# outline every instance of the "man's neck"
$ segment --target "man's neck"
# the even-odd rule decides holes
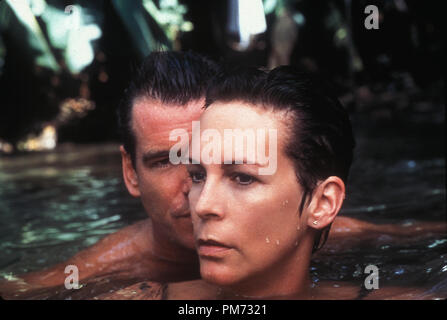
[[[166,233],[162,233],[163,230],[153,225],[152,219],[148,219],[144,224],[144,231],[141,233],[144,237],[146,256],[145,262],[142,266],[149,279],[161,282],[168,282],[192,280],[200,278],[200,269],[197,255],[194,250],[186,248],[166,237]]]
[[[196,251],[193,249],[187,248],[171,237],[165,232],[162,227],[159,227],[152,222],[150,223],[151,247],[151,251],[153,255],[163,261],[170,262],[177,264],[186,265],[198,265],[198,259]]]

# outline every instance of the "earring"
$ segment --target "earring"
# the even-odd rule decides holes
[[[317,225],[318,223],[318,221],[316,220],[312,222],[314,223],[312,224]]]

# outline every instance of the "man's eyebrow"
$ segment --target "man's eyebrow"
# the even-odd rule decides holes
[[[169,157],[169,150],[164,150],[152,151],[153,150],[143,153],[142,157],[142,161],[145,162],[151,161],[151,160],[159,158]]]

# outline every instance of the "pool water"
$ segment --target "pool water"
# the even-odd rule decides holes
[[[139,200],[128,195],[121,177],[121,163],[118,144],[82,145],[62,144],[54,151],[0,157],[0,274],[17,274],[37,270],[67,259],[82,249],[93,244],[103,237],[146,216]],[[370,126],[367,117],[354,119],[357,147],[348,187],[347,198],[341,214],[377,223],[413,223],[417,221],[445,221],[445,153],[444,127],[441,121],[392,125],[384,127]],[[354,246],[340,252],[326,252],[318,256],[312,261],[311,274],[316,283],[326,280],[353,281],[361,283],[365,277],[364,268],[371,263],[380,268],[380,284],[415,287],[423,287],[443,298],[447,298],[447,236],[442,234],[437,236],[419,237],[400,242],[388,242],[386,234],[359,246]]]

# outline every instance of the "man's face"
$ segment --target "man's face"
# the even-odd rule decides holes
[[[173,105],[167,106],[156,100],[142,98],[135,101],[132,111],[132,128],[136,140],[135,169],[132,165],[129,155],[122,148],[123,162],[123,171],[126,185],[131,195],[141,198],[142,204],[152,220],[154,227],[154,232],[165,239],[194,250],[194,243],[193,232],[187,195],[189,190],[189,176],[184,165],[173,165],[169,160],[169,150],[177,141],[169,141],[170,132],[175,129],[185,129],[191,137],[192,122],[200,117],[204,103],[204,99],[191,102],[185,106],[179,106]]]

